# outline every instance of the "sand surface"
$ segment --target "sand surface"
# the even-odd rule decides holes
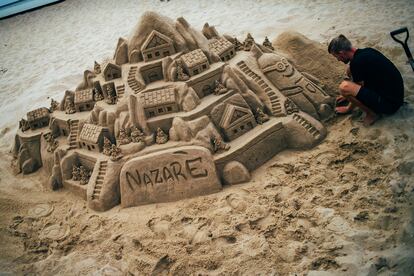
[[[0,207],[0,274],[83,275],[139,275],[168,273],[182,275],[241,275],[295,275],[412,275],[414,268],[414,217],[413,213],[414,165],[414,74],[407,64],[404,52],[388,35],[392,30],[406,25],[414,34],[414,3],[410,1],[198,1],[67,1],[26,14],[0,21]],[[148,10],[156,11],[173,18],[184,16],[191,25],[200,30],[206,21],[215,26],[219,32],[235,35],[242,41],[249,31],[259,43],[266,35],[291,56],[300,70],[307,71],[319,77],[329,90],[334,90],[344,66],[323,54],[330,38],[340,33],[346,34],[358,47],[376,47],[395,63],[403,75],[406,88],[406,105],[395,115],[382,119],[372,127],[363,127],[358,113],[333,119],[328,126],[329,135],[322,144],[306,152],[285,151],[254,172],[252,182],[225,188],[221,193],[176,202],[122,209],[118,206],[105,213],[97,213],[88,209],[84,201],[64,190],[53,192],[43,186],[44,173],[40,171],[28,176],[14,176],[9,168],[11,158],[9,151],[19,120],[28,110],[48,104],[50,96],[60,101],[65,89],[73,89],[81,81],[83,70],[93,67],[93,61],[112,56],[118,37],[128,36],[142,13]],[[321,44],[311,50],[285,36],[275,39],[284,31],[296,31]],[[409,45],[414,53],[414,38]]]

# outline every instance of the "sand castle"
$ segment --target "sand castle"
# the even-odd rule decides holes
[[[113,58],[100,63],[95,61],[92,70],[85,70],[83,80],[74,91],[66,91],[60,102],[52,100],[50,108],[43,107],[27,113],[27,118],[20,121],[14,144],[13,168],[19,173],[28,174],[41,168],[49,173],[48,185],[54,189],[66,188],[83,197],[91,209],[105,211],[119,204],[123,207],[178,200],[184,198],[212,193],[221,190],[223,184],[234,184],[249,181],[250,173],[281,151],[288,148],[303,149],[315,146],[326,136],[326,130],[320,121],[332,115],[332,100],[319,85],[315,77],[297,70],[288,59],[275,51],[267,38],[260,46],[249,33],[243,44],[231,36],[218,34],[215,28],[206,23],[201,32],[194,30],[185,19],[179,18],[175,21],[151,12],[144,15],[129,39],[119,38]]]

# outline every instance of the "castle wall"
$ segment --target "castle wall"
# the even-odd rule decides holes
[[[39,169],[43,165],[42,161],[41,152],[41,142],[42,132],[30,135],[21,135],[17,134],[18,139],[19,141],[18,156],[17,156],[20,168],[23,174],[31,173]]]
[[[250,172],[269,160],[275,155],[287,147],[287,143],[285,141],[285,129],[280,121],[273,119],[261,125],[257,126],[254,132],[251,132],[242,137],[245,142],[240,144],[232,143],[230,150],[215,156],[215,164],[220,174],[226,164],[232,161],[237,161],[244,165]]]

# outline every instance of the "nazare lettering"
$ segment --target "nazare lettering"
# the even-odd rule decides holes
[[[186,181],[190,179],[197,179],[201,178],[208,177],[208,170],[203,167],[203,161],[201,157],[191,159],[187,159],[180,162],[176,161],[172,162],[167,165],[160,167],[142,171],[136,169],[128,171],[125,173],[128,186],[133,192],[137,186],[143,185],[147,186],[149,185],[153,186],[158,184],[169,183],[177,183],[181,181]]]

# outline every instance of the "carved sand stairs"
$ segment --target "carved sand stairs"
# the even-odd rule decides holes
[[[271,110],[273,115],[277,117],[281,117],[285,116],[285,115],[282,110],[282,106],[279,98],[277,95],[262,78],[251,70],[244,61],[239,61],[237,65],[241,71],[253,79],[265,92],[268,96],[270,100],[271,104]]]
[[[307,120],[300,115],[296,113],[294,114],[293,115],[293,119],[297,122],[304,128],[316,139],[318,139],[320,136],[320,132]]]
[[[77,120],[72,120],[70,124],[69,144],[69,149],[73,149],[77,148],[77,138],[79,130],[79,121]]]
[[[116,88],[117,96],[118,100],[122,99],[123,95],[124,97],[125,90],[125,86],[123,83],[122,85],[116,86]]]
[[[141,84],[136,80],[135,75],[137,71],[137,66],[131,66],[128,75],[127,82],[130,87],[134,92],[134,93],[138,93],[142,88]]]
[[[101,160],[103,161],[100,161],[98,173],[93,191],[92,196],[92,200],[97,199],[99,199],[100,193],[104,182],[104,178],[106,174],[107,166],[108,165],[106,160]]]

